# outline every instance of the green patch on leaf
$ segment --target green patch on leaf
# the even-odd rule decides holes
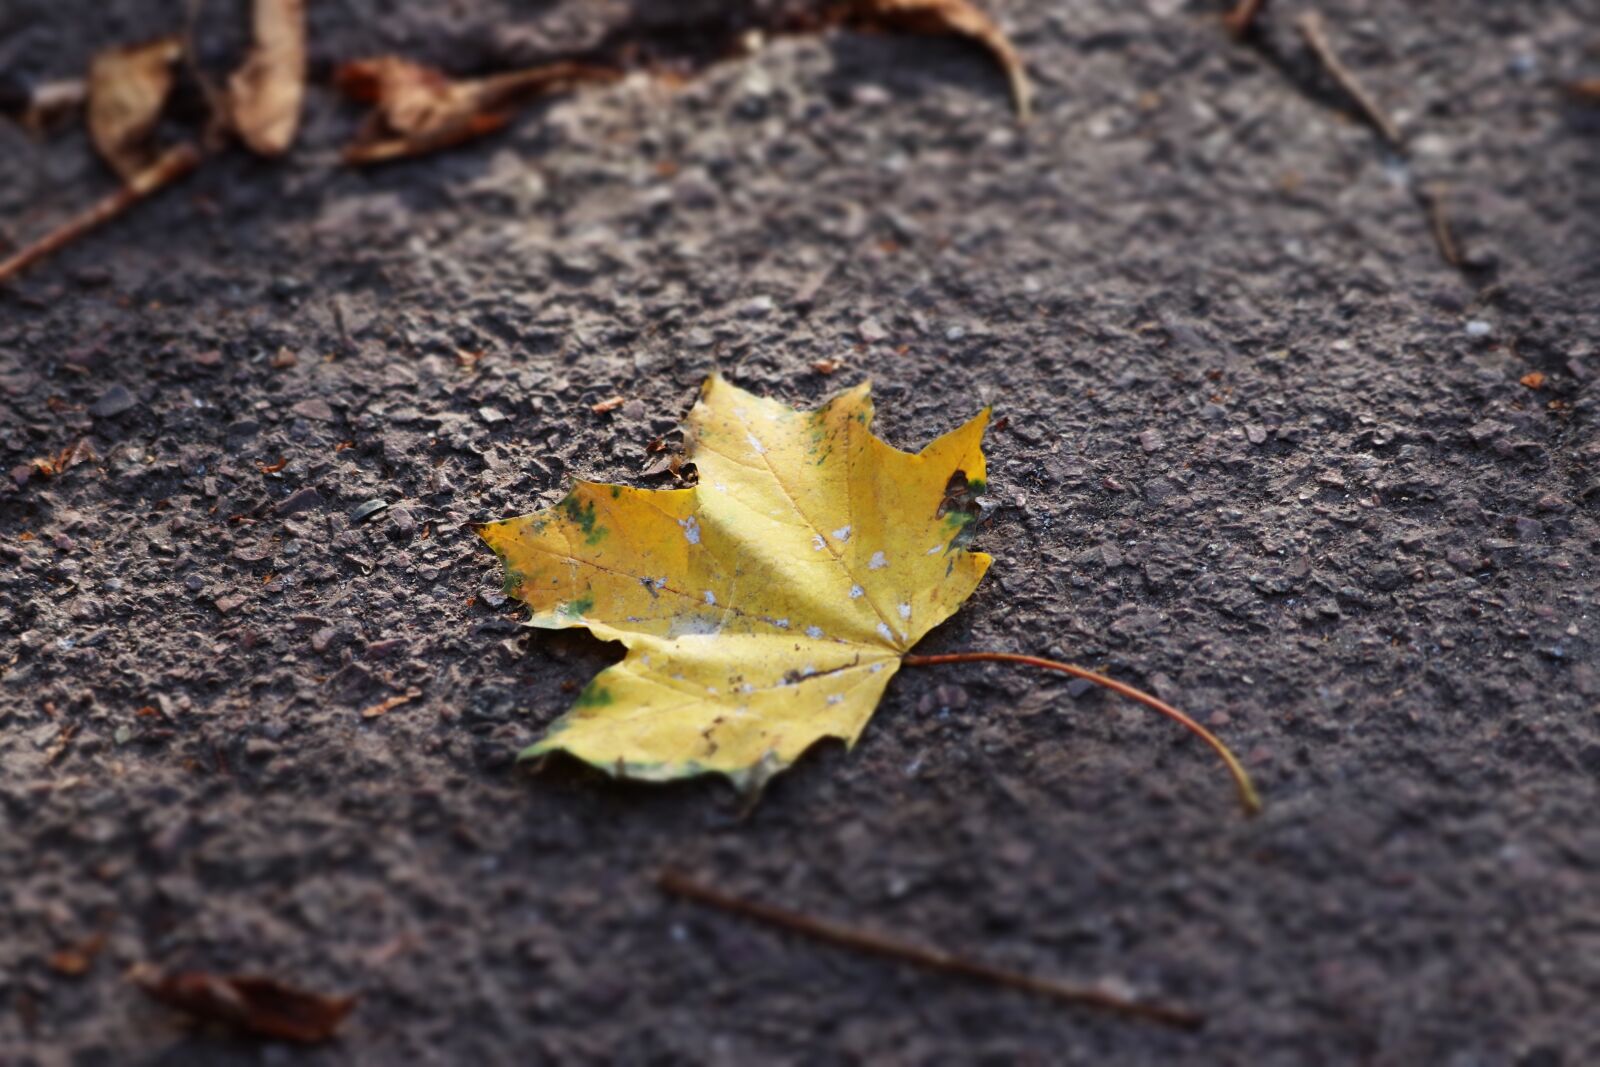
[[[585,708],[603,707],[612,704],[613,698],[610,690],[600,685],[595,681],[591,681],[581,692],[573,705],[574,709]]]

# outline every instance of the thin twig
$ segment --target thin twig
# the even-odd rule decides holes
[[[1224,762],[1235,784],[1240,801],[1247,814],[1258,814],[1262,808],[1259,796],[1246,770],[1228,747],[1207,729],[1185,713],[1150,694],[1098,672],[1060,661],[1014,653],[975,651],[932,655],[907,654],[901,658],[905,666],[916,666],[976,662],[996,662],[1015,663],[1053,670],[1086,680],[1140,703],[1179,723],[1206,743]]]
[[[1327,37],[1325,22],[1318,11],[1307,11],[1296,20],[1296,26],[1317,58],[1345,93],[1353,99],[1366,119],[1374,126],[1392,147],[1402,150],[1404,142],[1400,131],[1371,95],[1335,53]]]
[[[1152,1002],[1132,1000],[1095,987],[1072,984],[1012,971],[939,949],[906,942],[790,910],[726,894],[677,871],[668,868],[658,874],[657,885],[664,892],[844,948],[901,961],[935,971],[978,980],[1047,997],[1070,1005],[1091,1007],[1182,1029],[1199,1029],[1205,1018],[1192,1010]]]
[[[1442,258],[1450,265],[1459,269],[1465,265],[1444,205],[1444,197],[1442,191],[1436,187],[1420,183],[1416,188],[1416,195],[1428,219],[1431,232]]]
[[[341,343],[346,356],[354,355],[357,350],[348,331],[341,299],[337,294],[332,297],[331,304],[333,316]]]
[[[1255,21],[1267,4],[1267,0],[1238,0],[1234,8],[1223,16],[1223,23],[1235,38],[1242,38],[1253,28]]]
[[[144,170],[134,175],[124,186],[57,228],[0,263],[0,283],[4,282],[31,265],[101,225],[117,217],[141,200],[153,194],[194,168],[202,158],[199,151],[191,145],[184,144],[171,149]]]

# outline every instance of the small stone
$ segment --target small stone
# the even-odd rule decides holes
[[[419,524],[413,513],[408,508],[400,507],[391,510],[389,514],[390,524],[395,531],[404,536],[409,536],[414,534]]]
[[[319,654],[325,653],[329,648],[337,636],[337,630],[332,627],[324,627],[312,634],[311,643],[313,651]]]
[[[1251,424],[1246,426],[1245,433],[1248,441],[1253,445],[1260,445],[1264,444],[1267,438],[1267,432],[1266,428],[1258,424]]]
[[[282,500],[277,506],[276,511],[279,516],[285,517],[320,506],[322,502],[320,496],[314,488],[304,487]]]
[[[324,422],[333,422],[336,416],[329,404],[324,400],[318,397],[313,397],[296,403],[291,409],[292,413],[307,419]]]
[[[887,339],[889,335],[887,330],[880,321],[875,318],[870,317],[863,320],[858,327],[858,333],[863,342],[870,344],[879,343]]]
[[[1484,419],[1469,428],[1467,433],[1474,443],[1481,444],[1495,439],[1510,431],[1511,427],[1505,423],[1492,419]]]
[[[486,425],[495,426],[508,421],[508,417],[492,406],[482,406],[477,411],[478,416]]]
[[[1153,453],[1160,450],[1163,446],[1161,436],[1155,430],[1144,430],[1137,437],[1143,450],[1147,453]]]
[[[958,711],[968,707],[969,699],[967,691],[960,686],[946,683],[936,686],[931,692],[925,693],[919,701],[918,708],[919,712],[925,715],[940,712]]]
[[[247,601],[243,595],[229,595],[219,598],[215,602],[215,606],[219,613],[225,615],[229,614],[241,606]]]
[[[194,353],[191,358],[194,363],[199,366],[209,368],[220,366],[222,362],[222,356],[219,350],[212,349]]]
[[[108,418],[127,412],[138,405],[138,401],[129,390],[120,384],[113,384],[102,393],[101,397],[89,408],[95,417]]]
[[[1482,320],[1470,320],[1465,325],[1465,332],[1469,337],[1476,338],[1480,338],[1485,337],[1491,334],[1493,329],[1490,323]]]
[[[756,319],[765,318],[774,310],[775,304],[772,296],[762,295],[753,298],[744,304],[739,311],[741,317],[749,319]]]
[[[350,515],[353,522],[358,523],[364,522],[384,511],[389,507],[388,503],[380,498],[374,498],[363,502],[351,510]]]
[[[244,752],[247,758],[254,761],[268,761],[278,754],[280,748],[279,744],[265,737],[256,737],[250,739],[245,743]]]

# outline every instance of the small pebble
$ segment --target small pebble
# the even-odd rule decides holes
[[[138,405],[138,401],[128,389],[120,384],[112,384],[90,408],[91,413],[97,417],[108,418],[127,412]]]

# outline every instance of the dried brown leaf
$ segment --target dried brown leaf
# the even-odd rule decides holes
[[[1569,82],[1566,86],[1567,93],[1575,100],[1584,103],[1600,105],[1600,77]]]
[[[130,977],[150,998],[206,1022],[216,1022],[255,1036],[304,1044],[317,1044],[330,1040],[356,1004],[356,997],[323,994],[300,989],[263,976],[214,974],[206,972],[165,973],[148,965],[137,965]]]
[[[95,460],[97,456],[87,438],[81,438],[53,455],[36,457],[29,461],[30,473],[35,473],[42,477],[51,477],[59,475],[82,463]]]
[[[127,184],[150,165],[152,152],[149,140],[173,85],[173,66],[183,52],[180,38],[171,35],[142,44],[107,49],[97,54],[90,64],[86,104],[90,134],[97,151]]]
[[[410,702],[421,695],[421,689],[412,686],[402,693],[387,698],[377,703],[363,709],[361,714],[364,719],[369,719],[383,716],[395,708]]]
[[[80,977],[90,970],[96,957],[104,947],[106,940],[105,934],[94,934],[51,954],[47,961],[51,969],[64,976],[71,977]]]
[[[851,11],[853,21],[861,24],[933,34],[951,34],[968,38],[980,44],[994,56],[1007,76],[1014,105],[1019,118],[1025,121],[1031,116],[1031,86],[1020,56],[1010,41],[991,18],[967,0],[854,0]]]
[[[307,57],[304,0],[255,0],[253,11],[253,46],[244,63],[231,75],[228,85],[229,108],[234,129],[250,149],[266,157],[282,154],[294,142],[305,88]]]
[[[345,148],[344,160],[356,164],[373,163],[422,154],[458,144],[497,130],[509,122],[514,106],[537,95],[568,89],[586,82],[609,82],[618,76],[616,71],[566,62],[470,80],[455,81],[437,69],[392,55],[348,62],[335,75],[336,85],[350,98],[375,105],[355,140]]]

